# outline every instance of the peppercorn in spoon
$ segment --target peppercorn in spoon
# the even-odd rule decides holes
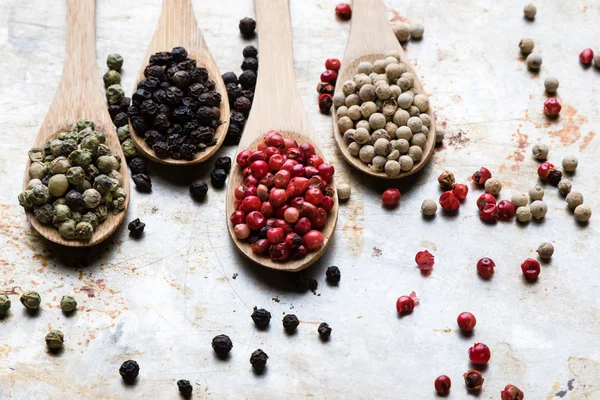
[[[216,153],[224,141],[229,124],[230,110],[224,82],[204,40],[202,32],[198,26],[190,0],[164,0],[158,25],[139,74],[132,98],[133,108],[130,108],[130,129],[132,133],[132,140],[139,151],[151,160],[168,165],[189,165],[203,162]]]
[[[48,240],[62,245],[74,247],[86,247],[100,243],[113,233],[123,221],[129,202],[129,175],[122,150],[104,100],[96,68],[95,41],[95,0],[67,0],[67,31],[65,56],[62,77],[53,101],[36,137],[33,148],[42,149],[49,140],[56,139],[59,133],[67,132],[74,123],[83,118],[93,122],[96,131],[101,131],[105,134],[98,133],[112,154],[118,156],[121,161],[117,169],[122,181],[120,195],[125,195],[124,202],[120,204],[121,212],[115,214],[111,212],[103,213],[102,218],[106,217],[93,231],[89,240],[66,240],[50,222],[54,222],[50,212],[48,224],[44,224],[37,219],[31,208],[26,209],[27,218],[35,229]],[[24,190],[30,181],[29,170],[31,163],[31,156],[27,163],[24,179]],[[55,201],[53,196],[48,201]],[[37,151],[43,155],[44,150]]]
[[[228,181],[226,211],[227,224],[232,238],[238,250],[251,260],[267,268],[292,272],[301,270],[312,264],[324,253],[332,238],[337,220],[338,202],[332,178],[333,168],[327,164],[329,171],[322,171],[323,181],[320,186],[327,195],[323,196],[320,190],[307,190],[306,175],[296,175],[304,184],[304,188],[293,194],[296,187],[292,188],[294,178],[273,163],[267,168],[264,161],[245,167],[240,166],[240,162],[244,165],[245,161],[238,160],[233,168]],[[267,132],[278,131],[270,136],[279,151],[285,154],[293,165],[297,156],[301,157],[295,147],[295,156],[284,151],[290,148],[283,144],[284,140],[296,140],[298,146],[308,142],[316,153],[313,158],[322,162],[323,152],[319,146],[297,90],[294,71],[291,26],[288,0],[255,0],[259,43],[260,67],[253,105],[238,147],[238,154],[255,150],[264,139]],[[265,235],[269,240],[262,254],[253,251],[249,242],[245,240],[252,229],[251,235],[256,235],[273,210],[262,209],[265,215],[251,214],[260,207],[274,207],[283,212],[281,200],[287,199],[287,192],[298,201],[306,199],[328,212],[320,211],[320,217],[311,214],[313,223],[308,225],[306,217],[301,224],[298,214],[284,217],[280,215],[277,229],[272,229]],[[264,177],[266,172],[282,174],[283,184],[266,183],[262,194],[251,186],[261,188],[261,184],[252,185],[250,176]],[[297,252],[303,245],[310,251],[297,260],[285,252]],[[304,208],[295,204],[294,209],[301,213],[316,210],[316,206],[308,205]],[[240,189],[247,185],[250,191],[244,200],[240,200]],[[283,156],[275,153],[267,161],[276,158],[283,162]],[[296,221],[294,235],[290,221]],[[319,200],[328,196],[327,205]],[[257,170],[250,175],[247,168]],[[288,249],[286,243],[289,239],[292,243]],[[230,221],[232,214],[239,211],[236,216]],[[271,147],[265,154],[277,148]],[[309,197],[315,194],[317,201]],[[264,190],[271,188],[270,195]],[[326,180],[331,189],[326,189]],[[261,205],[258,196],[263,196]],[[298,193],[306,191],[303,197]]]
[[[343,61],[338,74],[334,99],[333,124],[334,138],[343,156],[350,165],[367,174],[378,178],[399,179],[412,175],[423,168],[433,153],[435,142],[435,123],[434,116],[419,78],[405,54],[388,21],[382,0],[355,0],[349,37]],[[385,68],[390,61],[386,60],[393,53],[404,66],[396,63],[389,71]],[[406,80],[402,75],[405,70],[409,73]],[[338,107],[344,111],[339,114]],[[391,140],[399,139],[392,144]]]

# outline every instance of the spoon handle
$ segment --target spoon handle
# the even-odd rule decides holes
[[[199,28],[194,12],[191,0],[163,0],[159,23],[153,39],[154,44],[153,48],[160,48],[169,51],[174,47],[179,46],[188,47],[201,44],[203,40],[202,32]]]

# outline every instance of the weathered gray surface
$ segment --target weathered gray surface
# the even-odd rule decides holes
[[[407,47],[437,110],[438,124],[450,136],[418,178],[402,183],[403,197],[399,209],[383,210],[378,198],[383,188],[352,172],[338,155],[331,136],[330,118],[318,114],[315,89],[325,58],[343,55],[349,24],[334,21],[334,0],[291,1],[298,83],[311,119],[341,177],[353,183],[352,201],[342,206],[334,243],[323,259],[308,272],[319,280],[318,295],[291,291],[286,274],[274,274],[249,264],[234,252],[225,225],[224,191],[211,191],[205,205],[192,202],[186,187],[193,176],[207,177],[211,166],[181,172],[162,168],[152,170],[154,189],[152,195],[133,193],[127,220],[138,217],[148,224],[143,240],[130,240],[124,226],[100,248],[68,255],[39,238],[30,228],[17,202],[26,154],[53,97],[61,72],[65,38],[63,1],[0,0],[0,180],[0,290],[13,294],[11,314],[0,322],[0,399],[128,398],[178,398],[175,380],[188,379],[195,383],[195,398],[347,398],[434,399],[433,380],[441,373],[453,378],[452,399],[466,399],[461,375],[469,368],[467,349],[477,340],[492,348],[492,360],[485,372],[486,383],[480,398],[496,399],[506,383],[521,386],[529,399],[600,399],[600,316],[597,236],[598,138],[600,73],[580,67],[577,56],[584,47],[598,46],[600,7],[597,1],[538,2],[538,17],[533,24],[522,19],[523,1],[385,1],[396,20],[401,15],[426,26],[424,39]],[[474,202],[480,191],[473,188],[456,218],[438,214],[433,221],[423,221],[418,210],[423,199],[440,196],[435,177],[447,167],[463,182],[481,165],[486,165],[504,182],[503,199],[536,183],[536,163],[530,158],[529,148],[540,139],[551,144],[551,160],[559,165],[563,155],[575,154],[581,163],[573,182],[597,213],[587,227],[578,226],[555,189],[547,188],[548,215],[544,223],[483,225],[478,219]],[[161,2],[101,0],[97,6],[97,67],[100,80],[108,52],[125,55],[124,86],[129,93],[157,21]],[[194,0],[196,15],[221,71],[239,68],[244,42],[237,35],[237,20],[253,13],[251,0],[229,0],[219,3]],[[529,285],[523,282],[519,265],[544,240],[555,242],[556,256],[544,267],[538,283]],[[542,114],[543,78],[551,73],[560,79],[561,120],[548,124]],[[545,60],[540,76],[530,74],[518,56],[518,41],[531,36]],[[43,295],[43,309],[36,318],[26,315],[16,295],[29,288]],[[118,366],[129,357],[139,361],[142,371],[136,387],[125,387],[118,376]],[[220,332],[230,335],[235,345],[229,361],[215,359],[209,340]],[[411,317],[397,318],[395,298],[415,290],[422,301]],[[468,309],[479,318],[475,334],[468,339],[456,332],[455,315]],[[65,351],[57,357],[46,353],[43,337],[50,328],[65,331]],[[437,256],[432,276],[423,278],[414,265],[414,254],[425,247]],[[475,263],[482,256],[491,256],[499,266],[492,282],[481,281],[475,273]],[[249,316],[254,305],[269,309],[274,317],[269,331],[256,331]],[[270,354],[267,374],[255,376],[247,359],[257,347]],[[64,317],[57,304],[63,294],[74,292],[81,307],[73,317]],[[294,311],[302,321],[297,334],[288,338],[280,327],[281,316]],[[344,274],[339,288],[326,285],[324,269],[335,263]],[[330,343],[321,343],[316,334],[317,323],[325,320],[334,328]],[[234,148],[224,148],[220,154],[234,155]]]

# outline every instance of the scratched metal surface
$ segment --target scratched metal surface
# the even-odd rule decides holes
[[[192,177],[208,177],[209,166],[186,170],[152,168],[153,194],[133,193],[126,221],[139,217],[148,225],[143,240],[131,240],[123,226],[99,248],[68,254],[41,239],[29,226],[16,200],[26,153],[52,100],[61,72],[65,38],[63,1],[0,0],[0,180],[0,290],[10,294],[14,304],[8,317],[0,321],[0,399],[132,398],[177,399],[176,380],[187,379],[194,383],[195,398],[287,398],[434,399],[433,378],[443,373],[454,379],[451,399],[468,399],[460,378],[469,367],[466,349],[476,340],[488,344],[493,352],[480,398],[496,399],[507,382],[521,387],[529,399],[600,399],[600,316],[598,267],[598,167],[599,71],[582,69],[576,58],[583,47],[598,46],[600,2],[591,0],[539,2],[536,22],[522,20],[523,1],[441,0],[412,1],[386,0],[391,19],[422,22],[426,28],[424,40],[406,46],[437,111],[438,126],[449,135],[426,169],[414,179],[402,183],[403,198],[397,210],[384,210],[378,200],[383,187],[350,170],[338,154],[331,136],[330,119],[317,113],[315,88],[326,57],[342,57],[349,25],[333,20],[334,0],[291,1],[297,80],[312,122],[341,179],[353,185],[352,199],[342,207],[333,245],[319,263],[308,270],[319,282],[316,294],[294,292],[285,274],[263,271],[235,253],[226,231],[224,190],[212,190],[204,204],[193,203],[186,189]],[[423,199],[440,196],[435,177],[446,167],[464,182],[479,165],[487,165],[504,184],[502,198],[536,184],[536,163],[530,158],[530,147],[539,140],[551,144],[551,160],[559,164],[563,155],[576,154],[581,166],[572,180],[597,213],[587,227],[577,225],[554,188],[547,188],[548,215],[544,223],[483,225],[478,219],[474,202],[480,191],[474,188],[457,216],[423,220],[418,210]],[[100,0],[97,6],[97,63],[99,80],[107,53],[118,52],[125,56],[123,83],[129,93],[158,18],[159,0],[120,1]],[[198,0],[193,5],[209,46],[221,70],[239,69],[244,42],[237,35],[237,20],[254,12],[250,0],[225,0],[220,7]],[[556,253],[535,284],[525,284],[518,265],[543,241],[555,242]],[[543,78],[551,73],[559,77],[563,116],[549,124],[539,110],[544,99]],[[540,75],[531,75],[518,55],[518,41],[530,36],[545,59]],[[25,314],[17,295],[29,288],[42,293],[42,312],[34,318]],[[139,361],[142,373],[134,387],[123,386],[118,374],[118,366],[129,357]],[[66,332],[65,352],[56,357],[46,353],[43,337],[51,327]],[[235,341],[230,360],[222,361],[213,356],[209,340],[223,332]],[[397,318],[394,299],[415,290],[422,302],[411,316]],[[413,254],[426,247],[437,256],[432,276],[423,278],[414,265]],[[475,334],[466,338],[456,332],[455,316],[468,309],[479,318]],[[482,255],[496,259],[497,271],[490,283],[478,279],[473,266]],[[254,305],[269,309],[274,317],[267,332],[256,331],[249,316]],[[257,347],[269,353],[268,372],[260,376],[253,374],[248,358]],[[73,317],[63,317],[57,304],[61,295],[74,292],[81,306]],[[297,334],[289,337],[281,329],[281,316],[294,311],[302,321]],[[343,270],[339,287],[328,286],[324,279],[325,268],[333,263]],[[334,328],[330,343],[321,343],[316,334],[317,323],[325,320]],[[219,154],[234,155],[231,146]]]

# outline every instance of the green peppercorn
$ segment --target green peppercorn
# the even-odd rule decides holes
[[[75,128],[80,132],[86,128],[91,128],[92,130],[95,129],[95,125],[93,121],[89,120],[84,118],[77,121]]]
[[[62,332],[58,330],[52,330],[46,335],[45,339],[47,346],[51,351],[55,351],[61,349],[63,346],[64,340],[64,336]]]
[[[2,293],[0,295],[0,317],[5,316],[8,312],[11,306],[11,302],[8,296]]]
[[[136,148],[132,140],[128,139],[122,142],[122,150],[124,154],[124,156],[128,159],[134,158],[138,156],[138,153]]]
[[[92,238],[94,230],[91,224],[86,222],[80,222],[76,224],[74,233],[76,238],[80,240],[88,240]]]
[[[42,223],[45,224],[49,224],[52,222],[54,215],[54,211],[53,207],[49,204],[43,204],[45,205],[38,206],[34,208],[34,214],[37,220]]]
[[[125,96],[124,92],[122,88],[119,84],[115,84],[110,86],[106,89],[106,96],[107,100],[110,105],[117,105],[121,104],[122,101]]]
[[[114,70],[108,70],[103,77],[103,80],[106,88],[107,87],[117,84],[120,84],[121,80],[121,74],[118,72]]]
[[[129,125],[125,125],[120,127],[117,129],[117,134],[120,142],[122,143],[126,140],[130,138],[130,134]]]
[[[39,294],[36,292],[32,291],[28,291],[28,292],[23,293],[20,299],[21,302],[28,310],[33,311],[37,310],[39,307],[41,302],[41,298]]]
[[[63,312],[68,313],[74,312],[77,306],[77,302],[75,298],[69,295],[64,295],[60,301],[60,305]]]
[[[114,54],[109,54],[107,58],[107,62],[106,62],[109,69],[115,71],[120,71],[122,67],[124,61],[122,56],[116,53],[112,53]]]
[[[67,219],[67,220],[61,223],[58,228],[60,235],[65,239],[71,240],[76,238],[76,234],[75,231],[76,225],[75,221],[71,219]]]

